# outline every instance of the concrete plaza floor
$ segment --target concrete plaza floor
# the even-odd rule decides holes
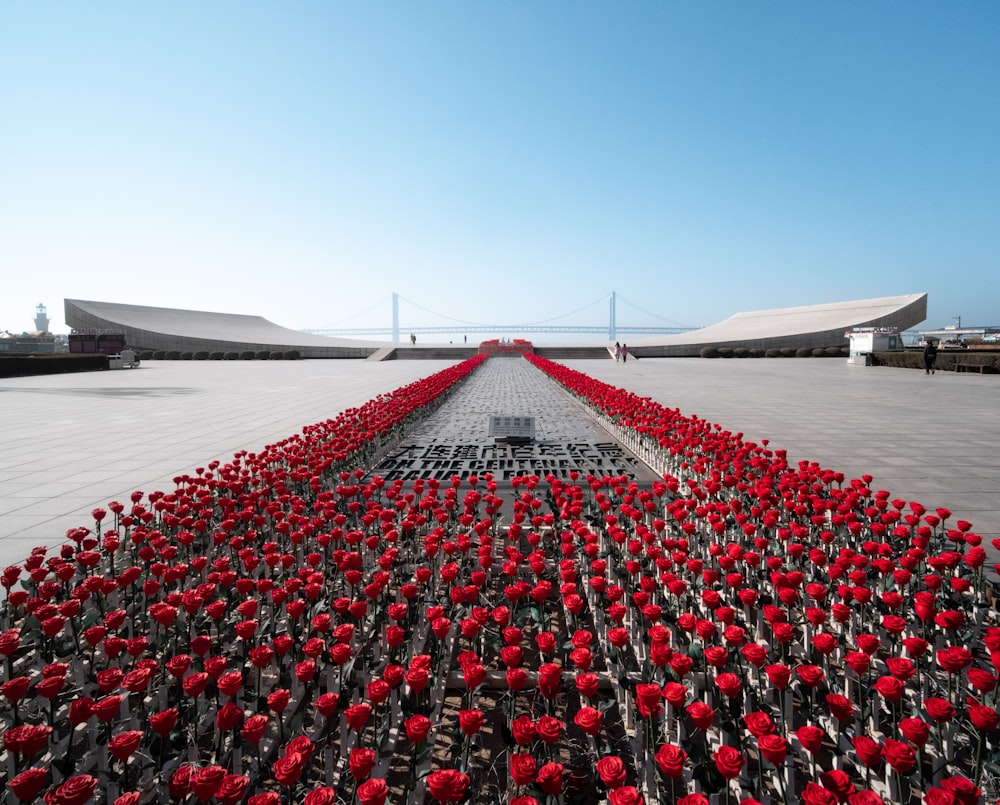
[[[289,362],[148,362],[133,370],[0,380],[4,426],[0,436],[0,566],[21,561],[35,545],[56,546],[70,527],[94,525],[88,512],[113,500],[126,501],[133,490],[173,489],[173,477],[244,450],[253,452],[353,406],[450,365],[449,361],[398,361],[379,363],[339,360]],[[809,459],[853,477],[871,472],[874,486],[931,508],[945,505],[985,537],[992,562],[997,556],[988,543],[1000,534],[1000,420],[997,416],[1000,376],[941,373],[928,377],[918,371],[848,366],[843,359],[757,359],[753,360],[650,359],[622,364],[607,360],[566,361],[572,368],[758,440],[768,439],[772,448],[787,449],[790,460]]]

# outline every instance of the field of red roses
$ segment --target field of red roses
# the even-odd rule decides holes
[[[134,492],[129,501],[110,502],[54,550],[39,549],[0,576],[7,597],[0,606],[0,768],[9,802],[326,803],[662,803],[747,802],[971,804],[996,797],[998,625],[980,537],[944,509],[933,510],[807,462],[790,467],[783,453],[533,355],[528,359],[562,385],[663,476],[648,489],[620,477],[518,478],[504,486],[489,476],[409,483],[370,475],[368,468],[486,358],[478,357],[377,398],[279,443],[179,476],[172,492]]]

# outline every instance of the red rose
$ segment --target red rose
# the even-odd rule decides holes
[[[122,701],[122,697],[118,695],[110,695],[102,698],[94,702],[92,706],[92,713],[102,722],[109,723],[118,717]]]
[[[822,772],[820,776],[822,786],[835,794],[838,802],[842,803],[847,801],[849,796],[856,790],[850,776],[843,771],[838,769]]]
[[[185,692],[192,698],[196,698],[202,694],[209,680],[209,675],[204,672],[197,672],[184,678],[182,685]]]
[[[773,721],[768,713],[761,711],[753,711],[742,716],[747,729],[752,735],[758,738],[763,735],[776,733],[776,729]]]
[[[943,629],[950,630],[954,630],[960,628],[965,622],[965,617],[962,612],[955,610],[948,610],[939,613],[934,617],[935,624]]]
[[[223,779],[216,793],[216,799],[223,805],[236,805],[243,800],[246,790],[249,785],[249,779],[247,776],[235,774],[227,774]]]
[[[835,636],[825,632],[819,632],[814,635],[812,642],[814,647],[823,654],[829,656],[837,648],[838,640]]]
[[[93,797],[98,785],[98,780],[90,775],[78,775],[67,779],[44,795],[43,799],[46,805],[82,805],[87,802]]]
[[[25,724],[8,729],[3,735],[4,748],[14,755],[22,755],[30,759],[47,747],[52,728],[42,725]]]
[[[739,694],[741,685],[739,679],[734,673],[726,673],[720,674],[716,677],[715,682],[720,691],[728,698],[733,699]]]
[[[824,673],[822,669],[815,665],[801,665],[796,667],[796,673],[803,682],[811,688],[816,688],[824,681]]]
[[[337,799],[335,788],[327,787],[322,787],[309,792],[305,797],[303,801],[303,805],[336,805]]]
[[[508,668],[505,674],[508,687],[510,691],[517,692],[521,690],[526,686],[528,678],[525,670],[521,668]]]
[[[177,799],[182,799],[191,791],[191,778],[195,770],[193,765],[185,764],[178,767],[174,772],[169,783],[169,789],[171,796]]]
[[[287,689],[276,689],[267,696],[267,701],[268,707],[271,711],[279,714],[284,712],[288,705],[290,700],[290,691]]]
[[[532,755],[525,753],[511,753],[509,759],[510,774],[516,785],[528,785],[534,781],[537,769],[536,761]]]
[[[389,793],[389,789],[385,780],[381,778],[371,778],[360,784],[357,789],[356,794],[361,805],[384,805]]]
[[[635,787],[631,786],[624,786],[609,793],[608,800],[609,805],[643,805],[643,800],[641,795]]]
[[[218,711],[216,717],[216,724],[219,729],[223,731],[230,731],[236,729],[240,724],[244,717],[244,712],[239,706],[232,702],[227,702]]]
[[[892,676],[896,678],[901,682],[904,682],[914,675],[916,669],[913,662],[907,658],[899,657],[891,657],[886,659],[887,668]]]
[[[305,735],[295,737],[287,744],[284,750],[286,754],[291,754],[296,753],[302,755],[307,764],[312,757],[316,747],[314,743]]]
[[[143,737],[143,732],[139,730],[132,730],[114,736],[108,744],[108,750],[113,757],[123,762],[127,761],[137,749]]]
[[[0,656],[10,656],[14,654],[20,646],[20,629],[16,628],[12,628],[0,634]]]
[[[671,744],[663,744],[659,748],[655,756],[656,763],[663,775],[670,779],[676,779],[682,774],[687,757],[686,752],[678,746]]]
[[[958,801],[952,793],[942,788],[938,788],[930,787],[925,791],[923,801],[924,805],[958,805]]]
[[[223,767],[212,765],[197,769],[190,777],[190,789],[201,802],[207,802],[215,796],[221,785],[227,773]]]
[[[791,670],[788,666],[781,664],[773,664],[765,667],[765,672],[772,685],[779,690],[783,690],[788,684],[791,674]]]
[[[601,711],[592,707],[584,707],[579,710],[574,718],[574,723],[582,729],[587,734],[591,736],[595,736],[600,732],[603,716]]]
[[[357,781],[363,780],[368,777],[374,766],[376,758],[374,750],[365,748],[353,748],[350,753],[349,760],[349,767],[352,777]]]
[[[678,677],[683,678],[690,672],[693,666],[693,660],[689,655],[680,653],[674,653],[669,660],[670,667]]]
[[[704,649],[704,656],[707,664],[713,668],[720,669],[724,667],[728,661],[728,651],[724,647],[718,646],[709,646]]]
[[[811,725],[807,725],[798,729],[795,734],[805,749],[812,755],[816,755],[819,751],[822,745],[825,733],[821,728]]]
[[[620,787],[624,784],[626,777],[626,770],[623,762],[618,756],[607,756],[602,758],[597,762],[596,767],[597,772],[600,777],[603,784],[610,789],[616,789]]]
[[[417,667],[411,666],[404,677],[408,685],[413,692],[418,694],[424,690],[429,680],[430,675],[428,670],[422,667]]]
[[[427,777],[427,787],[432,797],[440,803],[449,803],[462,801],[470,783],[470,777],[454,769],[445,769],[433,772]]]
[[[903,694],[903,685],[896,677],[890,676],[882,676],[874,683],[873,688],[887,701],[895,703],[901,701]]]
[[[70,703],[69,714],[69,723],[74,726],[85,723],[93,716],[93,698],[86,696],[77,699]],[[153,717],[160,714],[154,714],[150,717],[151,725],[156,730]]]
[[[688,692],[687,688],[682,684],[674,682],[669,682],[664,686],[662,696],[672,707],[677,708],[683,707],[686,701]]]
[[[512,646],[506,646],[500,650],[500,658],[506,667],[515,667],[520,666],[523,661],[523,657],[524,653],[520,646],[514,645]]]
[[[946,723],[951,720],[955,713],[955,708],[946,699],[935,697],[930,697],[923,700],[924,707],[930,717],[938,724]]]
[[[918,747],[923,747],[929,737],[930,727],[925,721],[919,718],[909,717],[900,720],[898,726],[904,737],[909,741]]]
[[[968,779],[960,775],[954,775],[956,776],[946,777],[941,780],[941,787],[953,794],[961,805],[977,805],[982,794],[982,791]]]
[[[561,683],[562,668],[558,665],[553,663],[545,663],[540,666],[538,670],[538,684],[539,690],[545,698],[552,698],[559,690]]]
[[[884,739],[882,746],[882,754],[888,764],[897,772],[901,774],[905,774],[912,770],[916,764],[916,759],[913,747],[908,744],[892,739]]]
[[[831,714],[838,722],[844,722],[849,720],[853,717],[854,711],[854,706],[850,699],[840,694],[831,693],[826,695],[826,701]]]
[[[838,798],[833,792],[813,782],[807,783],[800,796],[800,802],[804,805],[838,805]]]
[[[787,754],[788,747],[786,739],[776,734],[768,733],[758,736],[758,746],[762,755],[777,768],[783,764]]]
[[[328,692],[319,696],[316,701],[316,709],[322,716],[328,719],[336,712],[339,701],[339,697],[337,693]]]
[[[268,716],[261,714],[257,714],[247,718],[243,725],[241,732],[244,738],[249,742],[253,744],[259,744],[263,737],[266,731],[268,723]]]
[[[66,680],[64,676],[54,676],[43,679],[36,684],[34,689],[36,694],[51,701],[64,689]]]
[[[866,790],[862,790],[851,794],[848,798],[849,805],[885,805],[883,800],[879,795],[872,791]]]
[[[870,667],[871,661],[869,655],[861,652],[848,652],[844,657],[844,661],[853,672],[860,676],[866,673]]]
[[[419,744],[426,740],[432,725],[430,719],[420,714],[417,714],[412,716],[404,721],[404,727],[408,738],[414,744]]]
[[[642,718],[654,718],[659,714],[661,707],[660,703],[661,699],[662,690],[659,685],[651,683],[641,683],[636,686],[635,694],[636,696],[636,704]]]
[[[720,774],[727,780],[731,780],[735,778],[739,775],[744,763],[744,757],[738,750],[733,747],[724,744],[713,753],[713,760],[716,767]]]
[[[951,646],[936,652],[936,658],[938,663],[946,672],[956,674],[960,673],[966,668],[971,665],[974,659],[970,651],[962,646]]]
[[[480,730],[484,722],[485,717],[482,711],[478,709],[468,709],[459,711],[459,724],[461,729],[466,736],[470,738]]]
[[[517,745],[525,745],[533,741],[536,736],[537,732],[535,724],[529,716],[525,715],[521,715],[513,721],[511,727],[514,740]]]
[[[24,802],[33,802],[47,780],[48,770],[41,768],[28,768],[9,781],[8,787],[18,799]]]
[[[578,673],[575,678],[575,682],[578,692],[583,696],[591,700],[595,699],[598,689],[598,677],[592,673]]]
[[[361,702],[360,704],[352,705],[345,710],[345,716],[350,727],[357,732],[361,732],[368,721],[371,714],[372,709],[370,705]]]
[[[753,665],[758,668],[762,667],[766,661],[767,657],[767,649],[762,645],[755,643],[749,643],[742,646],[741,652],[746,659]]]
[[[280,785],[288,787],[293,786],[298,780],[308,761],[302,753],[292,752],[286,754],[278,759],[273,765],[273,774],[275,779]]]
[[[715,711],[702,701],[696,701],[686,708],[687,713],[697,728],[703,731],[707,731],[713,724],[715,715]]]
[[[563,765],[555,762],[545,763],[537,772],[536,777],[536,783],[546,794],[553,795],[557,795],[562,792],[563,782]]]
[[[968,697],[967,701],[969,717],[976,729],[982,732],[990,732],[996,729],[1000,722],[1000,717],[995,709],[978,703],[975,699]]]
[[[541,632],[535,637],[536,644],[542,654],[547,656],[552,654],[554,652],[556,645],[556,640],[555,635],[550,632]]]
[[[466,685],[469,690],[473,690],[479,686],[485,679],[487,675],[485,667],[479,663],[470,663],[463,667],[462,670]]]
[[[868,768],[875,768],[880,762],[882,758],[882,747],[872,739],[863,735],[858,735],[851,741],[861,763]]]
[[[928,642],[922,638],[916,637],[904,637],[902,642],[910,656],[917,659],[925,654],[929,646]]]
[[[23,676],[11,679],[0,686],[0,693],[11,702],[17,702],[22,698],[29,688],[31,684],[31,678],[26,676]]]
[[[538,737],[548,746],[552,746],[561,738],[563,731],[563,722],[558,719],[551,716],[541,716],[535,725]]]
[[[985,669],[971,667],[966,670],[966,676],[970,684],[979,691],[984,694],[992,691],[997,687],[997,677]]]

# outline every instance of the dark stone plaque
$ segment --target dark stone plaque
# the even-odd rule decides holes
[[[497,441],[520,442],[528,442],[533,440],[535,436],[535,418],[531,416],[516,416],[494,415],[489,418],[488,436],[494,437]]]

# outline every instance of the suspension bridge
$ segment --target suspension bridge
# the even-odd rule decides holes
[[[304,330],[312,334],[328,336],[379,336],[390,335],[394,342],[400,341],[400,333],[414,334],[471,334],[524,335],[537,333],[558,334],[605,334],[610,342],[627,335],[659,335],[685,332],[698,328],[669,320],[634,303],[616,292],[612,292],[575,310],[540,321],[517,324],[486,324],[462,320],[434,311],[401,296],[394,291],[391,295],[391,322],[384,326],[343,327]],[[447,322],[439,325],[411,326],[400,321],[400,302]],[[598,324],[580,323],[580,316],[596,316],[595,310],[607,305],[607,323]],[[374,312],[370,309],[355,315],[370,321]],[[628,324],[619,318],[619,312],[627,313]]]

